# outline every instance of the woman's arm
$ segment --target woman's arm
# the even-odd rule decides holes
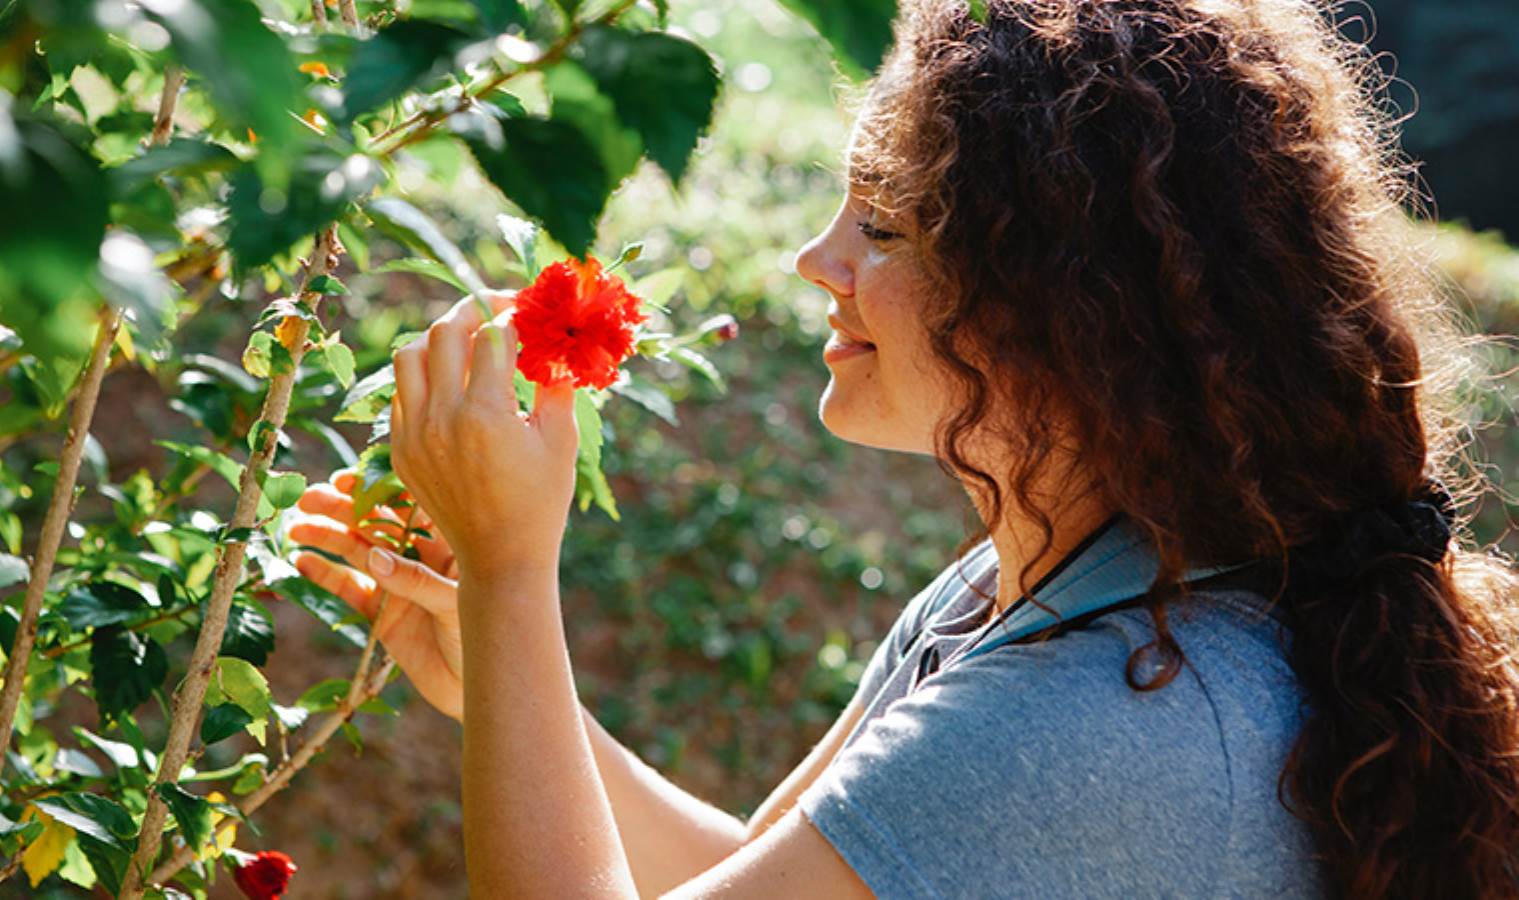
[[[560,606],[558,575],[561,542],[574,492],[577,430],[573,392],[566,383],[538,387],[531,415],[518,412],[512,382],[518,336],[509,321],[499,319],[482,328],[474,306],[461,304],[395,356],[396,391],[392,407],[392,446],[394,469],[454,548],[460,575],[458,597],[462,641],[464,710],[463,797],[466,860],[472,891],[483,896],[639,897],[574,685]],[[820,833],[794,809],[761,837],[674,890],[687,896],[774,896],[779,892],[834,897],[869,896],[869,891]]]
[[[739,849],[748,840],[744,824],[675,785],[621,744],[582,706],[582,717],[613,812],[619,834],[641,896],[656,896],[696,876]]]

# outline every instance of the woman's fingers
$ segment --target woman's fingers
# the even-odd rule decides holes
[[[574,415],[575,391],[571,383],[564,382],[548,385],[540,385],[535,392],[532,416],[532,420],[541,430],[548,446],[559,452],[573,454],[578,444],[578,426]]]
[[[336,564],[315,553],[301,552],[294,557],[294,564],[301,575],[339,598],[371,621],[379,604],[373,579],[349,567]]]
[[[516,405],[512,374],[516,366],[517,356],[517,332],[511,322],[512,312],[503,312],[474,332],[469,383],[466,392],[466,401],[501,410],[514,409]]]
[[[316,484],[306,490],[297,504],[297,508],[306,513],[323,516],[371,534],[384,533],[397,538],[405,531],[404,522],[396,512],[387,507],[379,506],[372,509],[361,523],[355,519],[353,498],[329,484]]]
[[[440,575],[427,565],[401,557],[383,548],[372,547],[367,554],[367,570],[379,587],[405,598],[433,614],[440,615],[454,612],[457,607],[457,583]]]
[[[408,421],[416,416],[423,414],[428,390],[427,380],[428,338],[424,337],[413,341],[395,352],[393,356],[396,391],[393,399],[399,409],[393,411],[392,430],[398,430],[400,416],[404,415]]]

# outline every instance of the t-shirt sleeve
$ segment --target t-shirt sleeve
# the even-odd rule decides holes
[[[873,720],[798,799],[802,811],[879,898],[1002,897],[1202,896],[1211,892],[1227,843],[1231,817],[1228,769],[1216,720],[1201,687],[1184,671],[1167,689],[1133,693],[1122,679],[1129,646],[1122,636],[1079,631],[1064,635],[1058,655],[1049,645],[1011,646],[960,662],[928,678],[918,692],[895,701]]]

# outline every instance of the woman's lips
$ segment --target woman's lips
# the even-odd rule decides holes
[[[836,333],[829,338],[824,347],[823,356],[825,362],[836,362],[862,355],[875,352],[876,348],[874,344],[857,342]]]

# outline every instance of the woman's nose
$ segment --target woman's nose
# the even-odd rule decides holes
[[[849,296],[853,294],[853,269],[848,259],[839,250],[831,239],[833,232],[832,227],[804,244],[798,253],[796,261],[796,270],[801,277],[823,288],[834,296]]]

